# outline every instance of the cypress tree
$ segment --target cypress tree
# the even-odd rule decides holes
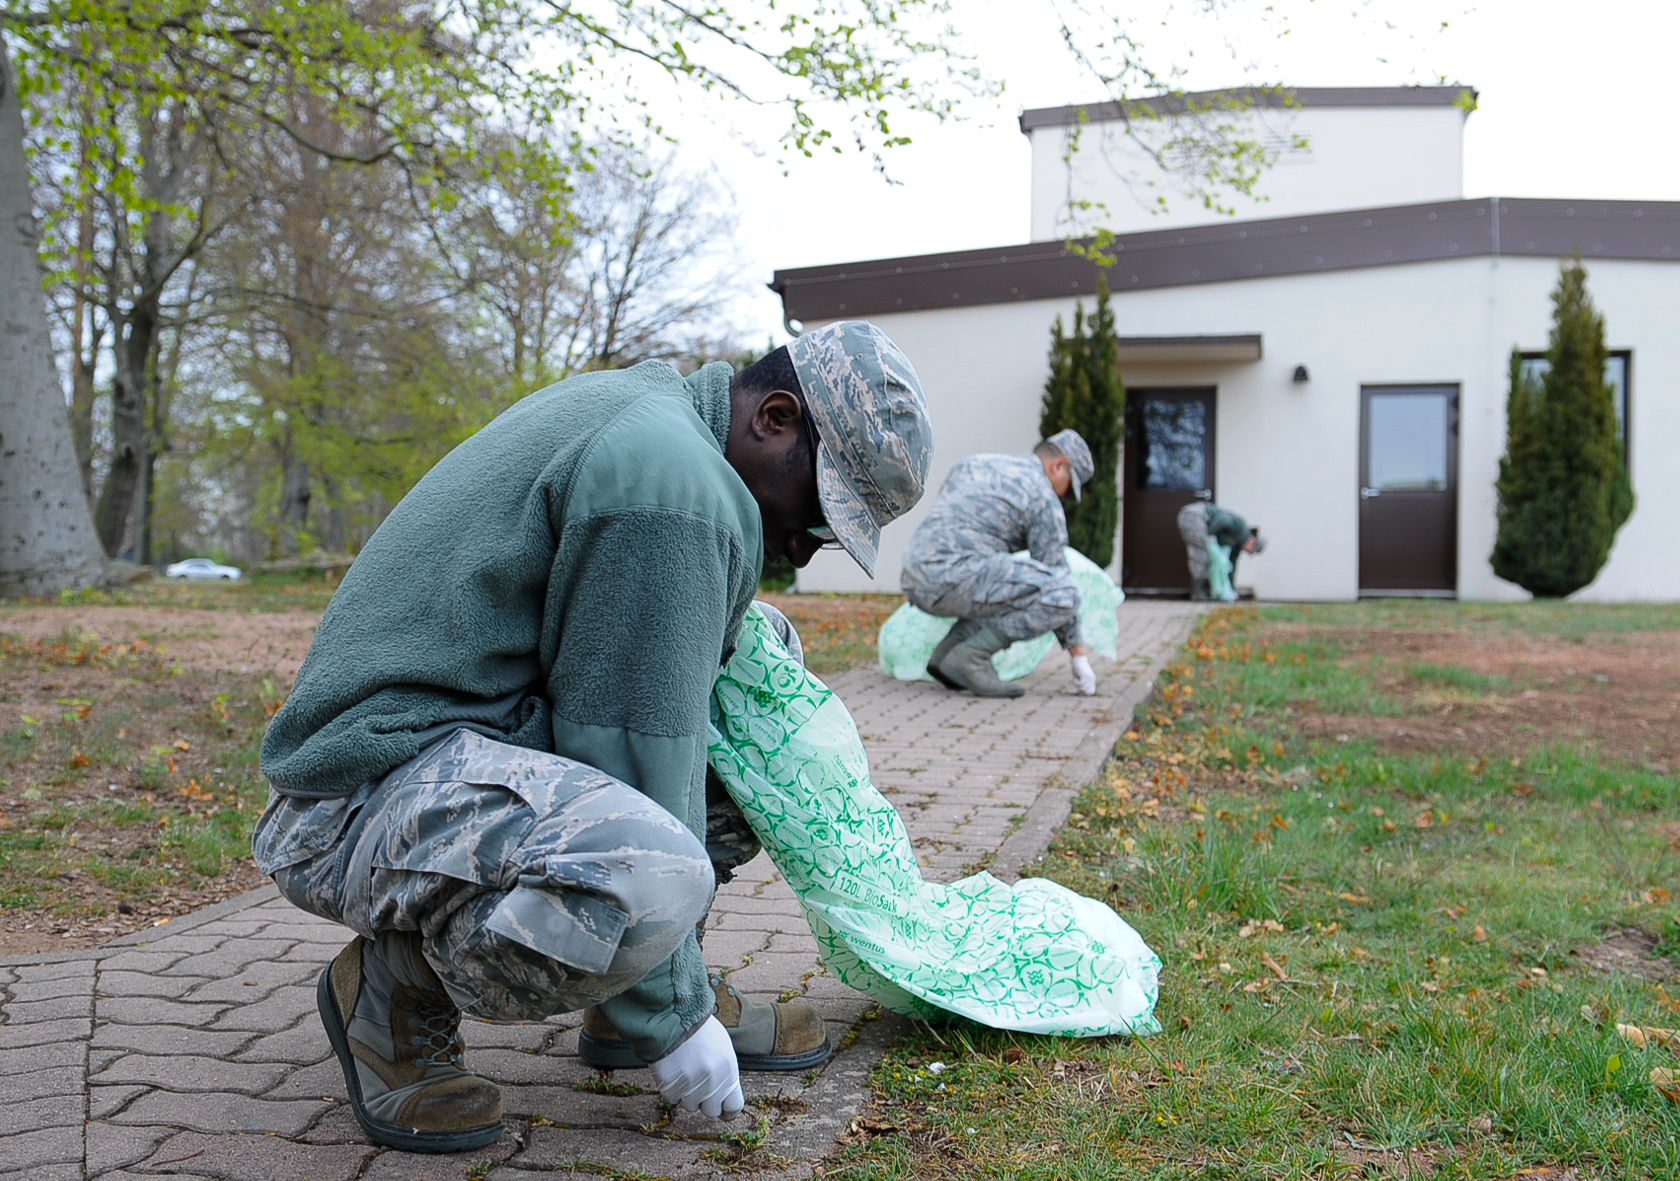
[[[1041,407],[1040,434],[1043,439],[1069,426],[1079,433],[1091,449],[1095,470],[1092,478],[1083,484],[1081,501],[1067,509],[1070,544],[1098,565],[1106,567],[1113,560],[1119,510],[1117,469],[1122,435],[1125,390],[1118,366],[1118,342],[1106,279],[1100,279],[1096,310],[1087,318],[1082,304],[1076,310],[1072,335],[1067,335],[1059,316],[1053,326],[1049,373]]]
[[[1553,298],[1554,315],[1547,356],[1549,368],[1541,380],[1523,379],[1520,354],[1512,352],[1507,408],[1507,445],[1498,476],[1498,531],[1491,559],[1495,573],[1540,597],[1563,597],[1593,582],[1607,559],[1616,534],[1632,510],[1633,495],[1621,446],[1612,396],[1603,379],[1607,357],[1603,317],[1594,308],[1586,289],[1586,272],[1578,260],[1563,267]]]

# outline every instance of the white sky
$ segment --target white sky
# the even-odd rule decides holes
[[[1178,64],[1186,89],[1269,83],[1303,86],[1368,86],[1461,82],[1479,90],[1480,107],[1467,121],[1465,141],[1465,194],[1680,200],[1680,152],[1674,147],[1673,48],[1680,33],[1680,4],[1656,0],[1273,0],[1289,32],[1262,23],[1263,0],[1237,0],[1215,20],[1197,11],[1197,0],[1180,0],[1164,28],[1158,19],[1168,0],[1110,0],[1109,6],[1143,14],[1134,28],[1156,65]],[[915,142],[888,154],[889,185],[857,151],[780,164],[770,154],[756,154],[714,123],[662,109],[687,166],[714,165],[736,195],[744,270],[753,281],[735,316],[748,344],[782,336],[779,299],[762,287],[776,268],[1015,243],[1027,239],[1029,154],[1015,119],[1021,109],[1101,99],[1101,85],[1080,74],[1060,42],[1049,0],[956,0],[951,18],[965,46],[1007,88],[999,100],[966,103],[967,123],[905,123]],[[747,112],[731,103],[712,110],[739,128]],[[711,104],[688,103],[685,111],[706,110]]]

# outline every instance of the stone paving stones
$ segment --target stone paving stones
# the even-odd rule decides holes
[[[44,1170],[45,1166],[68,1164],[80,1169],[84,1151],[83,1128],[79,1126],[65,1127],[55,1126],[20,1132],[0,1139],[0,1161],[20,1172],[33,1176],[39,1175],[34,1170]]]
[[[644,1069],[601,1075],[577,1059],[578,1014],[518,1026],[463,1022],[469,1065],[502,1083],[508,1130],[496,1145],[456,1156],[429,1157],[380,1149],[367,1141],[344,1100],[344,1080],[315,1015],[315,978],[350,936],[344,929],[290,908],[270,887],[100,948],[0,964],[0,1181],[139,1181],[165,1176],[182,1181],[460,1181],[470,1174],[499,1181],[579,1181],[620,1174],[713,1179],[757,1165],[735,1161],[719,1134],[746,1130],[663,1108]],[[1122,608],[1122,661],[1102,669],[1097,698],[1074,695],[1062,660],[1048,657],[1020,700],[986,701],[928,684],[891,682],[874,668],[853,669],[830,680],[858,719],[878,785],[901,811],[926,874],[948,881],[991,865],[1009,876],[1038,853],[1066,814],[1066,797],[1096,772],[1154,669],[1185,634],[1194,615],[1181,604],[1129,604]],[[820,1072],[742,1076],[752,1110],[771,1112],[775,1175],[805,1177],[860,1107],[869,1070],[885,1042],[906,1026],[823,972],[799,902],[762,854],[717,892],[703,943],[706,960],[744,994],[765,999],[800,990],[822,1010],[832,1040],[857,1042]]]
[[[111,1121],[127,1125],[166,1125],[205,1132],[231,1132],[288,1137],[298,1135],[309,1128],[317,1117],[333,1105],[327,1100],[278,1101],[233,1094],[204,1094],[188,1096],[164,1091],[153,1091],[140,1096]]]
[[[150,1157],[160,1142],[177,1134],[174,1128],[153,1126],[133,1127],[102,1123],[88,1125],[86,1149],[86,1170],[92,1177],[127,1166],[136,1165]]]
[[[188,1026],[207,1026],[230,1006],[223,1004],[188,1004],[144,996],[108,996],[97,998],[96,1015],[99,1021],[131,1025],[168,1024]]]
[[[227,1181],[277,1181],[282,1178],[307,1178],[311,1181],[350,1181],[360,1173],[363,1163],[377,1151],[372,1145],[309,1145],[272,1137],[216,1136],[189,1132],[176,1135],[161,1144],[136,1170],[142,1173],[165,1173],[181,1165]]]
[[[257,1036],[245,1031],[210,1031],[177,1025],[137,1025],[108,1022],[95,1029],[91,1044],[94,1049],[165,1055],[182,1054],[210,1054],[220,1057],[235,1056]]]
[[[251,1062],[285,1062],[297,1065],[307,1065],[319,1061],[331,1052],[325,1033],[318,1020],[306,1015],[298,1024],[289,1029],[259,1037],[252,1041],[249,1032],[230,1032],[220,1035],[250,1044],[233,1055],[236,1060]]]
[[[148,1085],[163,1087],[175,1092],[231,1092],[254,1095],[263,1093],[278,1084],[291,1071],[285,1064],[240,1063],[199,1055],[156,1056],[130,1053],[118,1059],[90,1077],[91,1083]]]

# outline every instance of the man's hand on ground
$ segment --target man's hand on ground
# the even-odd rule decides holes
[[[716,1017],[712,1016],[665,1057],[650,1064],[650,1070],[663,1098],[668,1102],[689,1111],[699,1110],[711,1118],[737,1113],[744,1107],[736,1054],[728,1033]]]
[[[1094,695],[1096,690],[1096,680],[1094,671],[1087,656],[1081,654],[1071,655],[1071,668],[1073,679],[1081,694],[1086,695]]]

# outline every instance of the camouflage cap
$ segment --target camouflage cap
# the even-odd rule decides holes
[[[1076,503],[1080,501],[1082,485],[1091,479],[1094,473],[1094,462],[1087,442],[1074,430],[1070,428],[1058,432],[1044,441],[1055,447],[1068,461],[1072,481],[1071,490]]]
[[[865,321],[839,321],[793,338],[787,348],[818,436],[817,481],[824,516],[835,537],[860,566],[873,578],[881,528],[913,507],[923,494],[932,451],[932,435],[919,378],[907,357],[880,329]]]

